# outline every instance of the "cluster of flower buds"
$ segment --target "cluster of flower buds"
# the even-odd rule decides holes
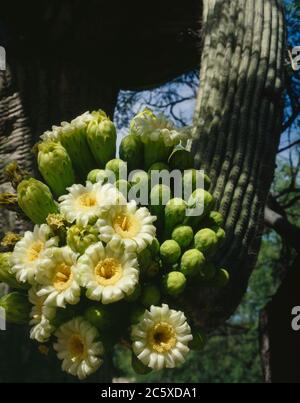
[[[197,287],[225,287],[230,278],[228,272],[218,266],[216,256],[225,238],[222,215],[216,210],[213,196],[210,192],[210,178],[202,171],[194,169],[192,155],[187,147],[190,131],[177,128],[163,116],[146,109],[133,118],[127,135],[121,140],[118,159],[116,155],[116,127],[103,111],[88,112],[43,134],[37,148],[38,167],[45,183],[33,178],[13,175],[17,192],[14,196],[20,209],[34,225],[34,229],[14,238],[10,250],[0,255],[0,281],[8,284],[12,291],[0,299],[0,307],[5,310],[7,321],[20,324],[29,323],[31,339],[54,349],[62,363],[63,370],[82,379],[94,372],[101,366],[106,354],[118,341],[131,347],[133,369],[140,373],[176,367],[184,362],[190,349],[200,351],[205,343],[205,335],[184,310],[182,300]]]

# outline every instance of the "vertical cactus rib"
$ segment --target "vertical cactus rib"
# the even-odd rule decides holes
[[[282,118],[283,54],[285,35],[281,0],[229,0],[225,2],[221,0],[204,0],[203,17],[203,50],[201,63],[199,95],[197,101],[195,113],[193,139],[191,147],[195,157],[196,167],[201,166],[212,179],[212,191],[217,202],[217,206],[225,217],[227,240],[217,259],[219,264],[229,269],[231,277],[230,285],[219,294],[209,294],[210,306],[215,307],[214,314],[210,313],[207,318],[201,317],[201,311],[197,315],[201,321],[213,325],[225,320],[238,305],[245,291],[249,277],[257,256],[262,229],[264,206],[273,176]],[[199,291],[196,297],[201,307],[204,303]]]

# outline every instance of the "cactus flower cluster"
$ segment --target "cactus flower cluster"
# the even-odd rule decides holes
[[[184,309],[183,299],[200,288],[225,287],[230,278],[226,269],[217,266],[215,257],[225,238],[222,215],[216,210],[213,195],[209,193],[210,179],[204,172],[194,169],[192,155],[187,147],[188,131],[176,128],[164,115],[157,116],[147,108],[132,119],[128,133],[121,141],[118,158],[116,154],[116,127],[103,111],[88,112],[43,134],[37,148],[38,167],[44,182],[34,178],[20,178],[16,187],[16,197],[20,210],[34,225],[33,230],[24,232],[0,257],[0,281],[8,284],[12,291],[0,299],[0,306],[5,309],[7,321],[18,324],[28,324],[30,338],[56,352],[64,370],[82,380],[97,370],[102,364],[107,353],[119,342],[130,347],[132,354],[132,368],[139,373],[177,367],[184,362],[190,350],[201,351],[205,343],[204,329],[200,329]]]

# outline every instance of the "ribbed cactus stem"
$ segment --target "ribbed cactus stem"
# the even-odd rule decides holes
[[[203,167],[212,180],[211,187],[219,209],[224,216],[227,238],[223,248],[218,257],[218,264],[229,269],[231,278],[229,286],[220,294],[209,294],[208,298],[210,307],[215,306],[214,312],[209,309],[206,317],[197,318],[209,325],[217,324],[225,319],[232,313],[239,303],[247,286],[248,279],[257,256],[262,227],[263,210],[273,176],[282,118],[283,50],[285,36],[281,0],[229,0],[225,2],[221,0],[204,0],[204,37],[200,76],[200,86],[195,115],[192,150],[195,155],[196,167]],[[207,305],[197,293],[200,305]]]

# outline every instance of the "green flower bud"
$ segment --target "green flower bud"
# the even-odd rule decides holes
[[[152,164],[148,171],[149,176],[151,179],[151,173],[152,171],[156,171],[160,172],[164,170],[170,171],[169,170],[169,166],[165,163],[161,162],[157,162],[153,164]]]
[[[107,116],[102,110],[92,112],[93,118],[89,123],[87,127],[87,138],[90,149],[97,163],[100,167],[104,167],[106,163],[114,157],[116,153],[116,130],[115,126],[111,120]]]
[[[223,226],[223,217],[220,212],[215,211],[211,211],[207,217],[201,222],[201,227],[204,228],[209,228],[216,232]]]
[[[118,190],[120,191],[127,201],[128,197],[128,196],[131,186],[129,182],[123,179],[119,179],[121,180],[116,181],[115,185]]]
[[[213,197],[210,193],[203,189],[196,189],[192,194],[189,199],[187,205],[188,205],[187,216],[185,219],[185,224],[191,225],[193,228],[197,228],[204,217],[206,217],[214,206],[214,201]]]
[[[153,370],[151,368],[145,365],[138,359],[134,353],[132,353],[132,355],[131,364],[133,369],[137,374],[144,375],[149,373]]]
[[[109,178],[106,171],[102,169],[94,169],[90,171],[87,177],[87,181],[89,181],[92,183],[101,182],[105,183],[107,182]]]
[[[16,279],[14,275],[11,271],[11,267],[10,260],[11,252],[7,252],[5,253],[0,253],[0,282],[4,282],[5,283],[11,288],[15,289],[19,289],[26,288],[23,283],[19,283]]]
[[[192,330],[193,340],[192,339],[189,343],[189,347],[191,350],[198,351],[202,351],[205,345],[207,340],[205,334],[201,329],[197,328]]]
[[[210,188],[211,182],[208,176],[200,171],[195,169],[188,169],[190,170],[185,170],[183,176],[183,190],[184,198],[187,200],[196,189],[201,187],[201,183],[205,190],[207,190]]]
[[[186,278],[184,274],[178,271],[173,271],[166,274],[163,279],[162,286],[164,293],[171,296],[175,297],[183,293],[184,290],[186,285]]]
[[[202,269],[205,264],[205,258],[203,254],[204,253],[202,253],[196,249],[191,249],[187,251],[182,255],[180,269],[184,275],[188,278],[190,277],[194,277],[198,275],[202,272]]]
[[[82,179],[85,178],[89,171],[96,165],[95,161],[91,152],[87,141],[86,130],[86,125],[81,125],[77,127],[73,124],[65,124],[60,130],[59,135],[59,139],[62,145],[66,150],[71,160],[74,169],[78,177]]]
[[[226,234],[223,228],[219,228],[216,232],[216,233],[218,240],[220,246],[225,240],[226,236]]]
[[[119,149],[119,154],[121,159],[127,162],[129,171],[131,171],[142,167],[143,165],[144,146],[139,137],[133,134],[130,134],[122,138]]]
[[[5,311],[6,320],[11,323],[18,324],[28,324],[29,320],[29,316],[31,308],[31,304],[30,304],[26,295],[16,291],[11,293],[7,294],[0,298],[0,305]]]
[[[171,235],[173,229],[178,225],[183,223],[185,219],[186,215],[186,205],[185,201],[179,198],[174,198],[170,200],[169,200],[165,207],[165,235],[167,236]]]
[[[58,208],[53,198],[50,190],[47,185],[33,178],[29,178],[31,179],[24,180],[19,184],[17,189],[18,197],[18,203],[20,207],[25,214],[35,224],[40,224],[45,223],[47,217],[49,213],[58,213]]]
[[[66,150],[59,142],[49,141],[44,141],[38,145],[38,168],[44,179],[56,196],[60,196],[66,192],[66,188],[70,186],[75,183],[75,178],[71,161],[69,156]]]
[[[99,304],[98,305],[94,305],[87,308],[84,313],[84,318],[88,321],[99,330],[104,331],[113,327],[114,325],[114,319],[110,308]]]
[[[105,168],[108,172],[109,171],[113,172],[117,182],[120,179],[125,179],[123,178],[127,177],[127,164],[123,160],[115,158],[107,162]]]
[[[205,256],[211,256],[215,253],[218,246],[218,238],[215,232],[212,230],[208,228],[204,228],[197,232],[194,238],[195,248],[202,252]]]
[[[224,221],[223,217],[221,213],[217,211],[211,211],[208,218],[216,225],[220,227],[222,227],[224,223]]]
[[[97,229],[92,225],[82,226],[77,224],[70,227],[67,232],[67,243],[73,251],[78,253],[83,254],[90,245],[99,241],[99,236],[98,238],[99,233]]]
[[[174,150],[169,157],[168,162],[171,169],[172,170],[178,169],[181,170],[186,170],[192,168],[194,164],[194,159],[191,153],[187,150],[180,146],[177,146]]]
[[[130,312],[130,323],[132,324],[136,324],[142,319],[140,318],[144,315],[146,308],[140,305],[136,305],[134,306],[133,306]]]
[[[151,109],[147,108],[144,109],[144,110],[140,112],[131,120],[130,125],[130,133],[135,135],[138,136],[140,135],[139,130],[139,126],[138,119],[148,118],[153,119],[155,119],[155,116]]]
[[[221,288],[225,287],[228,283],[230,279],[230,277],[228,271],[224,269],[218,269],[213,279],[212,280],[212,286],[218,287]]]
[[[180,245],[181,249],[185,249],[189,247],[193,240],[194,236],[193,230],[192,227],[184,225],[180,225],[175,228],[172,232],[172,239],[174,240]]]
[[[141,293],[141,286],[142,285],[138,284],[135,289],[130,295],[126,295],[124,299],[125,301],[130,302],[134,302],[140,297]]]
[[[172,240],[167,240],[161,245],[160,250],[160,254],[164,264],[171,265],[172,265],[176,263],[179,259],[181,255],[181,249],[179,245],[176,241]]]
[[[154,285],[146,285],[142,290],[142,292],[140,300],[143,306],[146,307],[146,308],[151,306],[152,305],[158,305],[160,301],[161,297],[160,292],[158,287]]]

